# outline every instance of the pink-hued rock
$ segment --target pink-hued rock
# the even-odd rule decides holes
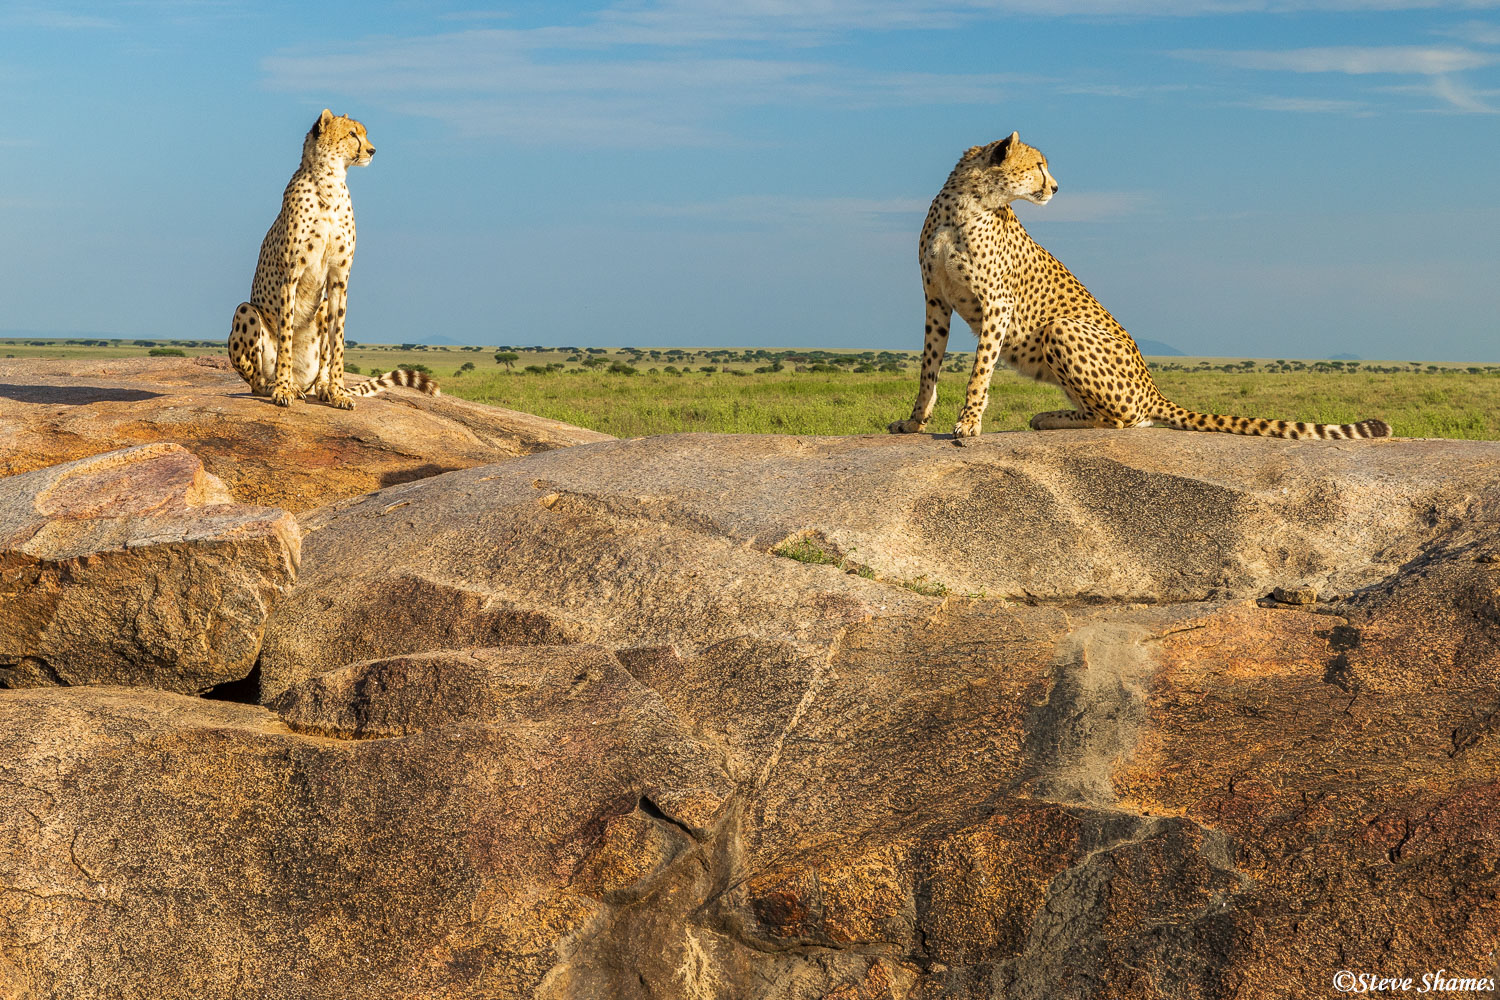
[[[0,479],[0,687],[60,684],[131,684],[191,693],[247,676],[254,667],[268,613],[296,575],[302,532],[286,511],[237,503],[194,455],[176,444],[152,444],[113,452]]]

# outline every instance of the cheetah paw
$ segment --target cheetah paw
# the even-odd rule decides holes
[[[297,394],[289,387],[277,387],[271,394],[272,402],[281,407],[290,407],[295,399],[297,398]]]
[[[326,401],[330,405],[336,408],[351,410],[355,408],[355,400],[353,396],[346,393],[331,396]]]
[[[967,426],[961,423],[955,426],[953,439],[955,445],[961,447],[969,445],[978,439],[981,430],[978,425]]]
[[[893,434],[921,433],[925,428],[925,422],[912,419],[896,421],[888,425],[888,431]]]

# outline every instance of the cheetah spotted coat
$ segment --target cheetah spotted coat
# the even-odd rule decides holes
[[[346,177],[349,165],[367,165],[375,151],[361,122],[324,110],[305,138],[301,164],[284,191],[282,209],[262,243],[250,300],[235,309],[228,345],[232,365],[257,395],[268,395],[281,407],[312,392],[335,407],[353,409],[355,396],[370,395],[392,385],[407,385],[435,395],[438,387],[421,372],[401,370],[386,373],[349,390],[344,386],[344,328],[348,281],[357,236]]]
[[[1044,412],[1031,418],[1032,429],[1148,427],[1154,422],[1181,429],[1288,438],[1369,438],[1390,436],[1390,427],[1379,419],[1350,424],[1321,424],[1193,412],[1165,399],[1157,389],[1133,339],[1065,267],[1029,236],[1009,205],[1018,198],[1044,205],[1058,189],[1043,155],[1011,134],[1007,139],[966,151],[932,204],[920,237],[920,260],[926,303],[926,332],[918,396],[910,418],[890,424],[891,433],[923,432],[932,412],[952,314],[956,311],[979,337],[976,358],[954,433],[957,444],[978,436],[995,365],[1002,360],[1026,376],[1061,387],[1076,409]]]

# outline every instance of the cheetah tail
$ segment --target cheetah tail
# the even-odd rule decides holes
[[[389,387],[402,386],[413,388],[432,396],[441,395],[438,384],[424,373],[408,369],[397,369],[370,378],[366,381],[349,389],[350,395],[361,396],[371,396]]]
[[[1231,433],[1245,435],[1297,439],[1315,438],[1328,439],[1365,439],[1391,436],[1391,428],[1384,420],[1370,419],[1351,424],[1327,424],[1286,421],[1194,412],[1163,399],[1151,417],[1156,422],[1184,430]]]

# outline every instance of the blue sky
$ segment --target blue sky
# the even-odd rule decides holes
[[[923,312],[914,244],[927,205],[964,148],[1016,131],[1046,153],[1061,190],[1049,206],[1020,209],[1031,233],[1074,271],[1134,335],[1205,355],[1500,361],[1500,0],[911,0],[660,0],[575,4],[130,2],[36,4],[12,0],[0,8],[0,329],[203,339],[226,336],[233,306],[248,295],[258,248],[312,121],[324,106],[362,119],[379,153],[350,177],[359,228],[346,334],[353,340],[545,345],[919,347]],[[961,327],[952,348],[973,348]]]

